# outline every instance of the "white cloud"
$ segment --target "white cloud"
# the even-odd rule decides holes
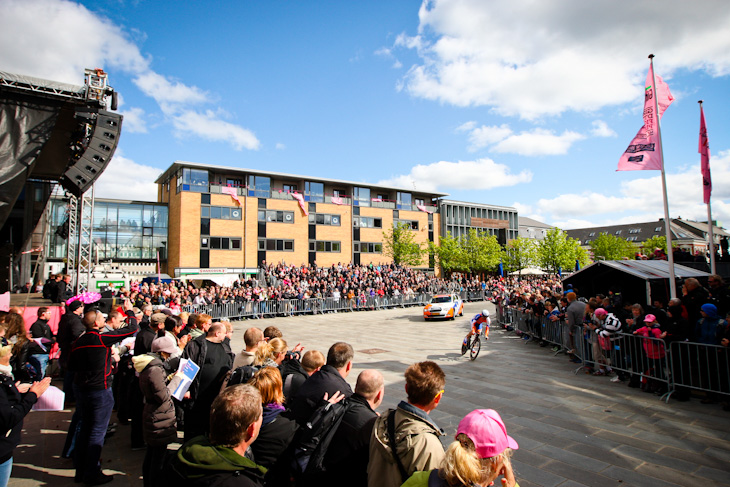
[[[513,186],[517,184],[530,182],[533,174],[525,169],[518,174],[511,173],[508,166],[494,162],[493,160],[484,158],[473,161],[461,161],[455,162],[441,161],[426,165],[418,165],[412,168],[409,174],[396,176],[378,183],[379,184],[405,188],[414,188],[420,191],[441,191],[453,188],[462,190],[489,189],[498,187]]]
[[[623,182],[619,191],[615,195],[586,192],[560,195],[554,198],[540,199],[535,206],[537,210],[550,215],[549,221],[562,228],[572,228],[653,220],[664,217],[662,190],[660,175],[652,171],[652,175]],[[668,202],[671,217],[679,217],[707,221],[707,210],[702,198],[702,183],[699,164],[692,164],[680,172],[667,174]],[[713,185],[712,202],[713,218],[727,225],[730,221],[730,151],[722,151],[711,160]]]
[[[175,127],[178,131],[180,136],[191,133],[208,140],[215,141],[224,141],[230,143],[236,150],[240,150],[244,148],[254,150],[260,148],[260,142],[251,131],[225,121],[218,118],[218,115],[211,111],[207,111],[203,113],[192,111],[184,111],[174,117],[173,122]]]
[[[124,157],[118,149],[106,169],[95,183],[95,197],[126,200],[149,201],[157,201],[158,187],[154,182],[160,175],[162,171],[156,168],[137,163]]]
[[[276,143],[275,148],[278,150],[284,150],[286,149],[286,145],[282,143]]]
[[[562,155],[566,154],[574,142],[584,139],[585,135],[570,131],[566,131],[559,135],[555,135],[552,131],[544,129],[535,129],[529,132],[523,132],[509,136],[492,147],[492,151],[500,153],[509,153],[527,156],[554,155]]]
[[[140,133],[146,133],[148,132],[146,123],[144,110],[138,107],[133,107],[120,112],[123,116],[123,132]]]
[[[0,18],[0,64],[5,71],[75,84],[83,85],[84,68],[102,67],[110,73],[110,84],[126,74],[144,94],[155,100],[164,115],[170,119],[173,127],[183,127],[184,131],[176,135],[194,135],[210,140],[228,142],[236,148],[257,148],[260,144],[249,130],[217,118],[212,110],[197,114],[199,119],[204,119],[213,126],[225,129],[222,137],[211,137],[209,127],[189,125],[191,105],[212,103],[212,97],[203,89],[175,80],[152,69],[152,59],[142,54],[130,35],[113,22],[90,11],[82,5],[65,0],[2,0],[2,14]],[[140,112],[131,111],[131,131],[140,130],[144,125]],[[132,31],[135,40],[144,40],[144,35]]]
[[[414,50],[421,60],[410,68],[398,86],[414,96],[460,106],[490,106],[499,114],[531,119],[571,111],[589,111],[634,101],[640,91],[648,65],[647,55],[661,45],[661,52],[657,52],[657,71],[666,78],[679,69],[703,70],[713,76],[730,75],[730,37],[726,35],[730,19],[730,11],[724,2],[707,0],[702,1],[666,0],[660,10],[652,0],[639,0],[618,6],[613,2],[586,2],[582,0],[558,0],[551,2],[519,0],[485,2],[481,0],[424,0],[419,12],[420,22],[417,35],[399,34],[393,47]]]
[[[483,126],[475,128],[469,133],[469,141],[470,143],[469,150],[474,151],[492,144],[502,141],[512,135],[512,131],[506,123],[499,126]]]
[[[607,123],[601,120],[597,120],[592,122],[592,126],[591,135],[598,137],[616,137],[617,135],[615,131],[609,127],[608,127]]]

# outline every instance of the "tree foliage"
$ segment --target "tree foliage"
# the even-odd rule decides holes
[[[577,260],[582,267],[588,263],[588,256],[586,251],[580,247],[577,240],[568,237],[567,233],[557,228],[552,228],[547,233],[544,239],[539,242],[537,252],[537,262],[541,268],[550,272],[555,273],[564,270],[573,270]]]
[[[431,244],[430,249],[439,264],[445,272],[461,271],[463,272],[478,273],[495,270],[500,261],[502,250],[496,237],[479,233],[474,229],[470,229],[467,234],[460,238],[455,238],[450,233],[441,238],[438,246]]]
[[[629,241],[621,237],[603,232],[601,232],[595,239],[590,242],[590,247],[596,261],[600,258],[607,260],[620,260],[624,258],[632,258],[636,251],[636,247]]]
[[[666,255],[667,251],[667,247],[666,236],[655,236],[645,240],[642,244],[641,253],[645,255],[650,255],[654,253],[655,249],[660,248]],[[676,243],[673,240],[672,244],[673,248],[676,247]]]
[[[407,223],[397,223],[389,230],[383,232],[383,253],[387,256],[391,257],[396,265],[401,265],[416,266],[422,264],[425,249],[420,244],[415,241],[415,234]]]
[[[506,272],[520,271],[525,268],[535,265],[537,258],[537,244],[536,240],[520,237],[510,241],[506,246],[503,255],[503,261]]]

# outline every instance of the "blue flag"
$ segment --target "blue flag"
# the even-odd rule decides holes
[[[500,262],[498,267],[500,276],[503,276],[504,274],[503,264],[504,263]]]

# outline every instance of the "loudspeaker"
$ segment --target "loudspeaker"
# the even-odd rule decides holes
[[[97,302],[95,303],[100,311],[103,313],[107,314],[111,311],[114,304],[114,299],[112,298],[102,298]]]
[[[60,178],[60,182],[64,188],[78,197],[87,191],[103,172],[109,163],[116,149],[121,131],[122,115],[100,109],[93,118],[94,124],[94,129],[88,144],[82,156],[67,168],[64,175]]]

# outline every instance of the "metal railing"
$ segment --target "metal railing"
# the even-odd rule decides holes
[[[581,326],[571,331],[564,321],[551,321],[544,316],[536,317],[515,308],[497,305],[497,321],[505,327],[513,327],[515,332],[525,338],[525,343],[535,341],[554,345],[555,354],[566,353],[575,358],[577,373],[582,370],[593,370],[599,375],[616,373],[621,380],[629,380],[636,386],[648,392],[655,392],[668,402],[671,396],[678,393],[686,394],[691,390],[706,392],[711,399],[721,395],[730,395],[730,348],[691,342],[675,341],[667,345],[663,339],[623,333],[615,333],[602,336],[593,331],[587,331]]]
[[[314,314],[336,312],[346,312],[423,306],[429,302],[433,294],[428,292],[419,294],[391,296],[356,296],[351,299],[346,297],[336,298],[316,298],[234,302],[206,305],[184,305],[182,310],[190,313],[207,314],[217,320],[221,319],[258,318],[277,316],[291,316],[301,314]],[[484,297],[484,293],[480,291],[464,291],[457,293],[463,301],[481,301]]]

